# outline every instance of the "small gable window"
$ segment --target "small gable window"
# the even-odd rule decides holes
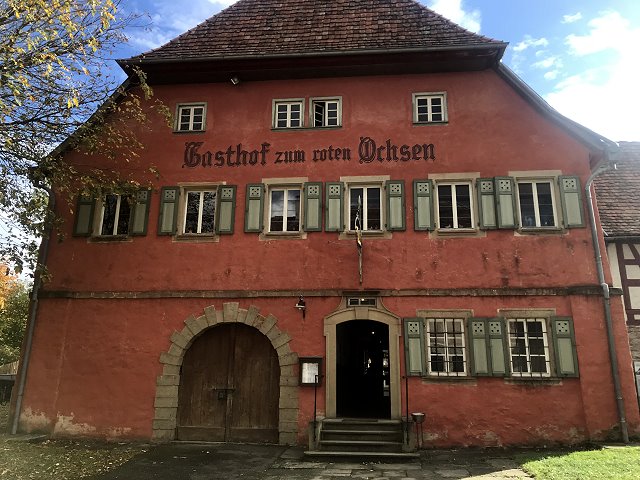
[[[312,126],[316,128],[321,127],[337,127],[341,125],[341,98],[318,98],[316,99],[311,99],[312,113]]]
[[[303,127],[303,113],[304,101],[301,99],[295,99],[291,100],[274,100],[273,109],[273,113],[274,117],[273,122],[273,127],[278,129],[295,128],[299,128]]]
[[[413,106],[414,116],[413,121],[418,124],[439,123],[443,123],[448,121],[447,114],[446,95],[443,91],[442,93],[419,93],[413,94]]]
[[[177,106],[177,112],[176,131],[180,132],[205,131],[206,104],[182,104]]]

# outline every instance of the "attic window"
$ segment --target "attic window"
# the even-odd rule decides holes
[[[336,127],[341,126],[341,98],[311,98],[311,105],[312,107],[311,116],[312,114],[311,123],[314,127]]]
[[[180,104],[177,108],[177,112],[176,131],[181,132],[204,131],[205,127],[206,104]]]
[[[304,101],[301,99],[289,99],[285,100],[273,100],[273,127],[277,129],[294,128],[299,128],[303,127],[302,121],[303,119]]]
[[[436,93],[419,93],[413,94],[413,105],[414,115],[413,122],[419,124],[440,123],[444,123],[448,121],[447,114],[446,97],[446,93],[442,92]]]

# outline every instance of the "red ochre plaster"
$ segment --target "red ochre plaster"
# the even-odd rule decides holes
[[[589,228],[578,228],[552,235],[518,235],[508,229],[470,238],[438,238],[413,230],[412,181],[436,173],[478,172],[481,177],[506,176],[509,172],[551,170],[580,177],[583,185],[589,175],[589,152],[585,147],[543,117],[492,72],[381,77],[267,82],[154,87],[156,96],[172,109],[177,102],[207,102],[207,131],[199,134],[175,134],[158,119],[151,132],[139,133],[145,145],[140,164],[155,164],[161,173],[157,187],[187,182],[223,181],[237,187],[235,231],[213,243],[182,242],[156,235],[159,201],[157,191],[152,195],[148,235],[125,242],[94,242],[72,237],[73,218],[60,198],[59,211],[65,219],[64,241],[50,245],[48,268],[53,277],[46,291],[127,292],[210,290],[321,290],[546,287],[593,285],[597,284]],[[262,315],[274,314],[279,330],[291,336],[290,349],[300,356],[325,356],[323,318],[337,309],[339,297],[307,297],[306,319],[293,307],[297,298],[185,299],[41,299],[21,420],[23,429],[104,437],[151,438],[156,378],[163,370],[158,356],[169,349],[171,333],[181,330],[185,319],[211,305],[221,310],[224,302],[238,301],[240,308],[258,307]],[[400,317],[414,317],[417,309],[472,309],[475,316],[494,316],[503,308],[546,308],[573,317],[581,376],[547,386],[496,378],[477,378],[464,382],[409,379],[409,410],[426,412],[425,441],[426,446],[573,443],[604,437],[616,428],[617,421],[600,297],[577,296],[467,297],[384,297],[385,307]],[[385,175],[405,181],[407,231],[393,233],[392,239],[364,238],[364,283],[359,285],[354,240],[340,240],[338,233],[310,232],[306,239],[266,240],[243,232],[245,185],[271,178],[308,177],[309,181],[339,181],[341,176]],[[342,97],[343,125],[340,129],[271,131],[272,98],[306,98],[338,95]],[[240,143],[246,150],[259,149],[263,141],[271,144],[266,166],[182,168],[185,142],[204,142],[201,151],[225,150]],[[359,137],[371,137],[381,146],[388,138],[396,145],[434,143],[436,161],[358,163]],[[619,299],[613,298],[615,329],[630,431],[640,433],[626,336]],[[447,91],[448,125],[412,126],[411,93]],[[298,441],[306,444],[308,422],[313,418],[313,388],[299,388]],[[352,161],[313,162],[310,158],[314,148],[350,147]],[[275,151],[299,149],[308,153],[304,163],[274,165]],[[325,412],[324,385],[318,389],[318,412]],[[87,157],[68,155],[68,160],[86,164]]]

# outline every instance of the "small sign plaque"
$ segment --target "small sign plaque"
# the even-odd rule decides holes
[[[321,383],[322,375],[321,367],[322,361],[322,357],[303,357],[299,358],[300,372],[300,385],[318,385]]]

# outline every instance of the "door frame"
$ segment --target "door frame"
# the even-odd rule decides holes
[[[337,398],[336,373],[337,351],[337,339],[336,326],[341,323],[356,320],[371,320],[388,325],[389,338],[390,384],[391,419],[400,419],[402,415],[401,410],[400,365],[400,354],[401,318],[386,310],[382,304],[381,299],[376,298],[376,307],[366,307],[362,306],[346,307],[346,298],[343,299],[337,310],[324,318],[324,334],[326,338],[326,367],[325,386],[326,396],[325,413],[328,418],[335,418],[337,408],[336,404]]]

